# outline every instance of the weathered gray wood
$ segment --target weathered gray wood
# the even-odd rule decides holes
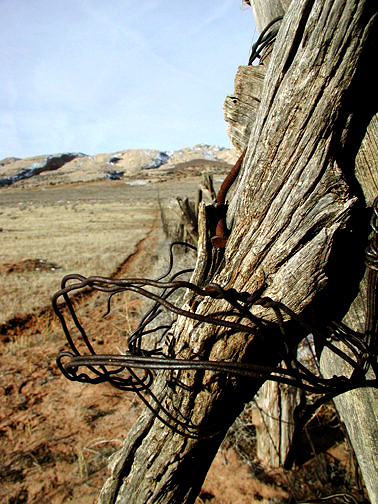
[[[252,0],[251,5],[253,10],[257,28],[260,34],[264,30],[267,25],[275,18],[279,16],[283,16],[290,4],[290,0]]]
[[[260,389],[254,400],[255,405],[253,408],[253,422],[256,428],[257,441],[256,446],[256,456],[264,467],[271,468],[283,467],[292,442],[295,425],[293,415],[295,408],[300,402],[301,394],[299,390],[287,385],[278,383],[271,381],[266,381]]]
[[[378,193],[378,169],[377,165],[378,155],[378,114],[376,113],[372,118],[366,130],[360,147],[356,156],[355,169],[356,176],[365,196],[366,205],[371,206]],[[374,100],[374,96],[372,96],[372,101]],[[374,111],[373,106],[372,109]]]
[[[177,201],[181,211],[181,215],[185,231],[188,235],[188,237],[182,237],[187,241],[195,244],[198,238],[197,225],[197,218],[195,214],[195,209],[191,204],[188,198],[182,199],[177,197]]]
[[[346,93],[355,81],[362,51],[367,45],[368,27],[375,12],[373,2],[352,0],[293,0],[281,26],[264,83],[261,102],[251,134],[243,171],[231,201],[229,222],[233,221],[233,229],[226,248],[224,262],[212,280],[227,288],[232,287],[242,291],[254,292],[264,281],[269,285],[264,294],[281,301],[298,313],[313,305],[317,315],[323,312],[325,304],[312,305],[315,297],[332,280],[332,271],[325,271],[331,253],[337,253],[334,244],[339,230],[347,226],[357,198],[352,195],[338,160],[340,141],[348,123],[350,98]],[[187,386],[176,391],[169,387],[164,373],[160,373],[153,390],[173,412],[178,409],[196,425],[217,425],[212,437],[188,439],[166,428],[148,412],[144,413],[134,426],[122,450],[113,460],[112,473],[100,497],[100,503],[193,503],[224,434],[247,400],[256,393],[261,384],[261,380],[235,381],[225,379],[213,380],[212,373],[180,372],[180,381]],[[268,346],[258,338],[216,329],[209,325],[194,325],[193,321],[180,318],[174,332],[176,355],[180,358],[193,358],[199,356],[213,360],[247,360],[261,364],[275,365],[279,360],[273,351],[275,334]],[[225,301],[205,299],[196,304],[190,298],[187,307],[196,306],[196,312],[204,314],[227,308]],[[274,320],[274,315],[266,309],[256,308],[256,316]],[[209,258],[208,241],[203,237],[201,250],[206,252],[204,258]]]
[[[234,94],[226,97],[223,108],[224,110],[224,118],[230,124],[227,128],[227,132],[230,139],[235,148],[241,153],[248,143],[250,136],[252,127],[256,117],[258,107],[260,103],[266,68],[262,66],[240,66],[235,78],[235,87]]]
[[[265,382],[254,399],[254,415],[256,431],[256,454],[261,463],[266,467],[276,468],[283,465],[290,448],[294,430],[293,413],[300,400],[300,395],[295,388],[273,382]],[[266,67],[262,65],[258,66],[240,66],[236,75],[234,94],[226,97],[224,104],[224,118],[230,124],[227,129],[228,136],[235,147],[239,152],[243,151],[248,142],[261,99]]]
[[[334,399],[334,403],[341,418],[345,425],[362,473],[371,504],[376,504],[378,500],[378,421],[377,417],[378,405],[378,394],[376,389],[368,388],[364,388],[348,392]],[[337,374],[351,375],[352,371],[351,367],[327,349],[322,352],[321,367],[322,373],[326,378],[331,377]]]

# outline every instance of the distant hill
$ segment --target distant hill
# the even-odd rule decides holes
[[[20,159],[11,157],[6,158],[0,161],[0,187],[19,186],[35,186],[89,182],[98,180],[142,177],[146,179],[153,170],[154,175],[172,174],[180,165],[180,171],[187,169],[189,174],[191,168],[196,171],[218,165],[223,166],[234,163],[237,158],[236,150],[211,145],[199,144],[192,147],[183,148],[176,151],[162,151],[150,149],[128,149],[106,154],[89,155],[81,153],[62,153],[50,155],[43,155]]]

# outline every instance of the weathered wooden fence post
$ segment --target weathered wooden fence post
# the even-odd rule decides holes
[[[354,160],[361,144],[358,126],[366,125],[376,111],[376,98],[370,103],[365,97],[374,90],[367,82],[377,43],[376,0],[293,0],[288,8],[288,0],[255,0],[256,12],[266,4],[275,9],[278,5],[285,12],[265,76],[260,103],[251,126],[245,160],[228,208],[227,221],[231,232],[221,265],[213,277],[203,278],[203,261],[209,261],[211,256],[203,211],[200,229],[199,259],[193,281],[214,281],[222,286],[252,293],[266,284],[264,295],[281,302],[299,314],[311,312],[320,324],[336,316],[342,318],[348,309],[363,272],[363,267],[350,274],[350,261],[363,261],[363,250],[368,231],[360,222],[366,215],[363,195],[355,179]],[[242,380],[212,379],[212,373],[195,371],[181,371],[179,377],[185,387],[172,389],[164,372],[159,373],[153,392],[164,401],[164,406],[180,413],[198,427],[215,423],[217,427],[211,437],[187,438],[165,426],[148,411],[144,411],[130,432],[123,448],[112,459],[110,476],[104,486],[99,500],[101,504],[120,503],[193,503],[222,439],[246,401],[250,400],[262,385],[261,379]],[[177,357],[190,359],[200,355],[203,359],[243,361],[274,366],[280,360],[259,337],[251,338],[207,325],[195,325],[192,320],[181,318],[177,322],[174,334],[174,351]],[[202,314],[227,308],[224,300],[203,300],[187,299],[187,308]],[[268,310],[256,306],[255,316],[275,320]],[[279,334],[272,334],[272,346]],[[346,249],[350,258],[345,262]]]

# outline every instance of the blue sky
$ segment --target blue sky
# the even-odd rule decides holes
[[[234,76],[239,65],[247,64],[250,49],[257,36],[251,8],[242,8],[240,0],[138,0],[0,0],[0,17],[2,21],[0,63],[2,78],[0,82],[0,159],[7,156],[25,157],[39,154],[75,151],[93,154],[131,148],[151,148],[170,150],[201,143],[229,146],[222,107],[225,96],[233,93]]]

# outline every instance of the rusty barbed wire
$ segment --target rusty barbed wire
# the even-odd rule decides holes
[[[179,411],[171,412],[154,392],[152,386],[158,370],[177,371],[181,370],[206,371],[233,376],[276,381],[290,385],[319,396],[312,404],[306,406],[297,419],[293,445],[307,422],[322,404],[347,391],[366,386],[378,387],[376,362],[377,348],[371,345],[371,340],[341,324],[331,323],[326,329],[326,334],[281,303],[266,297],[261,297],[261,290],[254,293],[239,292],[234,289],[223,289],[219,284],[209,283],[204,288],[180,278],[194,270],[186,269],[172,273],[174,261],[173,249],[179,245],[195,249],[192,245],[181,242],[171,244],[168,271],[155,280],[143,278],[129,278],[119,279],[96,276],[86,277],[79,274],[66,275],[62,280],[61,288],[52,298],[53,309],[59,319],[70,348],[57,356],[57,365],[64,376],[69,380],[90,383],[108,382],[117,389],[136,393],[157,418],[176,432],[189,437],[198,437],[204,434],[207,428],[196,426]],[[171,335],[177,318],[168,323],[159,323],[159,316],[164,310],[172,314],[194,320],[197,324],[204,324],[260,338],[271,352],[273,347],[282,363],[274,368],[242,362],[204,360],[199,355],[194,359],[180,359],[171,354],[171,344],[166,345],[164,354],[162,346],[148,350],[144,344],[145,337],[154,335],[158,341]],[[70,296],[88,288],[107,294],[107,311],[103,314],[105,318],[110,314],[114,297],[125,292],[131,292],[152,301],[152,305],[141,319],[136,329],[128,336],[127,351],[121,354],[97,354],[77,315]],[[307,368],[296,356],[286,343],[289,336],[283,320],[283,314],[300,327],[305,334],[310,334],[349,364],[352,370],[350,376],[335,376],[327,379]],[[204,315],[181,305],[182,296],[176,301],[172,298],[180,291],[190,293],[201,301],[207,299],[222,299],[228,303],[230,309]],[[366,254],[368,271],[376,272],[377,257],[378,197],[374,205],[373,234]],[[276,321],[271,322],[256,317],[251,310],[254,305],[259,305],[274,312]],[[285,467],[292,467],[295,449],[289,452]],[[371,367],[375,371],[376,379],[367,379],[366,374]],[[348,352],[336,345],[332,339],[340,340],[346,345]],[[368,306],[369,316],[375,317],[375,304]],[[74,332],[69,327],[67,317],[73,322]],[[367,289],[373,289],[370,282]]]

